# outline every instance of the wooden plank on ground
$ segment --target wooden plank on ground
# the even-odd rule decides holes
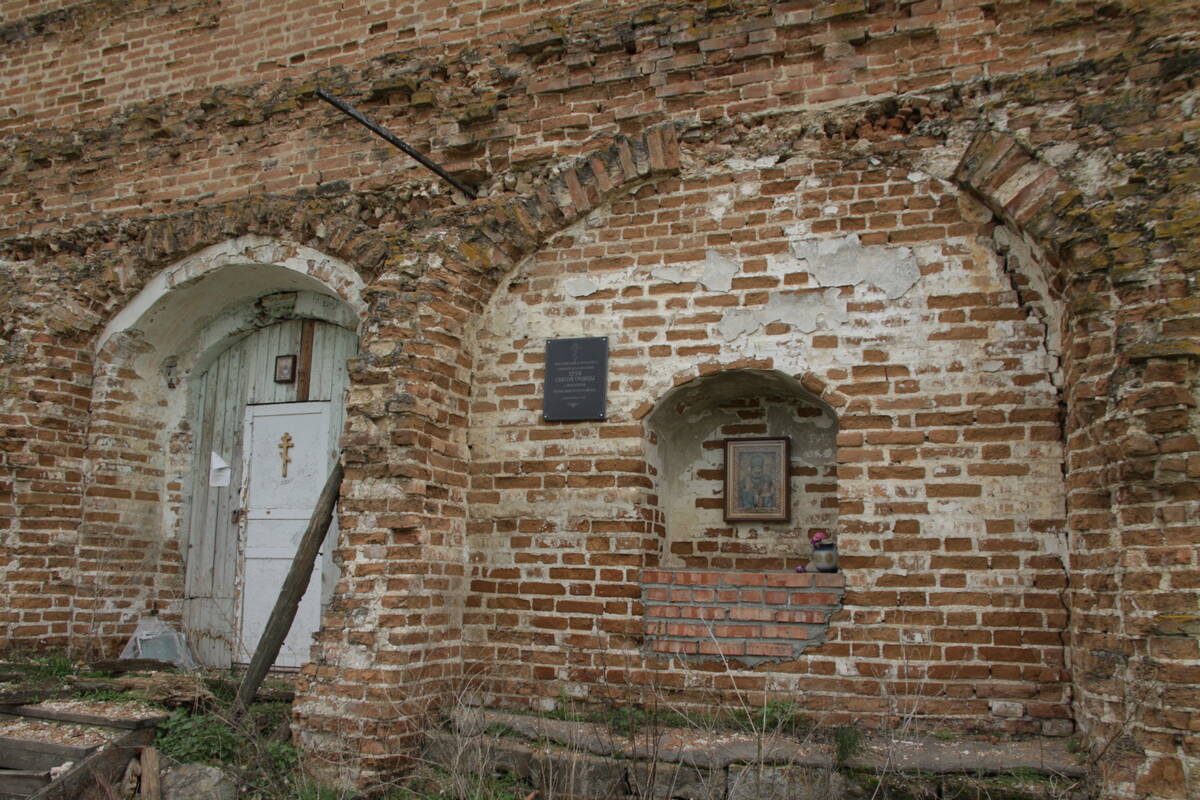
[[[0,706],[0,713],[10,714],[23,717],[101,726],[129,730],[137,730],[156,726],[167,719],[169,715],[165,714],[139,719],[126,719],[112,718],[100,715],[54,709],[47,709],[29,705],[20,706]]]
[[[0,769],[0,798],[24,798],[38,791],[50,782],[49,772],[45,770],[16,770]]]
[[[90,748],[0,736],[0,767],[15,770],[47,770],[68,761],[80,761],[96,748]]]
[[[142,658],[131,658],[129,659],[115,659],[99,661],[89,664],[93,670],[117,674],[122,674],[130,672],[155,671],[177,671],[173,663],[156,659]]]
[[[119,783],[129,762],[138,755],[141,749],[154,741],[155,733],[153,727],[131,731],[116,742],[100,748],[32,796],[29,800],[81,800],[104,797],[103,785],[114,786]]]

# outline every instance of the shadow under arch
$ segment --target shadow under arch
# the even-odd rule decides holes
[[[115,315],[97,337],[90,424],[85,441],[86,481],[79,538],[78,579],[81,601],[74,610],[72,634],[97,649],[112,651],[127,637],[138,616],[157,609],[176,625],[186,617],[189,550],[197,550],[189,539],[188,520],[195,487],[207,484],[208,463],[196,449],[203,433],[197,406],[197,389],[209,369],[229,350],[269,329],[300,330],[306,322],[340,333],[344,349],[356,346],[364,308],[361,279],[350,265],[300,244],[259,236],[244,236],[210,246],[160,271]],[[246,400],[230,396],[230,418],[239,423],[241,410],[232,407]],[[339,416],[344,403],[340,396],[335,403]],[[291,399],[284,391],[272,401]]]

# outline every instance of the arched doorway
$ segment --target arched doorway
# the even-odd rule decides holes
[[[184,629],[197,656],[206,665],[223,666],[249,658],[309,515],[337,451],[348,383],[347,359],[356,352],[362,308],[360,277],[346,264],[298,244],[248,236],[208,248],[159,273],[113,318],[98,341],[88,458],[94,488],[85,499],[81,543],[96,555],[80,571],[81,585],[94,587],[95,601],[75,612],[75,630],[106,637],[108,650],[123,640],[138,617],[154,610]],[[322,606],[335,584],[331,546],[326,547],[317,588],[306,596],[297,627],[278,664],[292,666],[305,662]]]

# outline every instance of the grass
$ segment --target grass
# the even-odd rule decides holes
[[[236,763],[247,744],[244,737],[225,720],[209,713],[193,714],[183,709],[177,709],[166,721],[159,725],[157,733],[157,745],[164,755],[181,762],[198,762],[216,765],[230,765]]]
[[[252,705],[240,722],[234,722],[230,704],[201,711],[177,709],[158,728],[156,744],[165,756],[178,762],[199,762],[222,768],[236,776],[241,786],[241,796],[263,800],[275,798],[309,798],[323,800],[322,791],[304,777],[300,769],[300,753],[280,732],[290,719],[290,706],[283,703],[259,703]],[[328,797],[340,797],[335,793]]]
[[[76,692],[75,698],[80,700],[113,703],[131,702],[166,710],[167,706],[155,700],[136,690],[126,690],[102,688],[98,689],[84,689]]]
[[[584,704],[575,699],[560,695],[556,708],[550,711],[532,712],[532,716],[561,721],[594,723],[623,736],[632,736],[641,731],[669,728],[700,729],[713,732],[744,733],[752,734],[761,732],[802,738],[815,731],[816,725],[810,717],[800,711],[798,705],[792,701],[772,697],[763,707],[726,707],[714,712],[685,712],[657,704],[640,705],[631,703],[617,706],[605,706]]]
[[[431,767],[420,771],[410,778],[405,786],[387,796],[388,800],[462,800],[522,800],[533,791],[533,786],[508,774],[481,775],[465,794],[455,786],[462,779],[440,768]]]
[[[75,675],[81,670],[82,666],[72,658],[64,653],[56,652],[29,655],[16,655],[5,663],[21,675],[22,679],[33,681],[47,681],[60,680]]]
[[[834,759],[836,766],[840,769],[845,767],[851,759],[862,750],[862,732],[859,728],[850,726],[840,726],[834,729]]]

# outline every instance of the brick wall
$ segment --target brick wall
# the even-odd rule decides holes
[[[845,581],[842,574],[721,571],[644,570],[642,576],[647,651],[663,655],[713,657],[753,666],[765,660],[795,660],[807,649],[823,641],[831,613],[840,602]]]
[[[1067,710],[1063,676],[1063,500],[1057,403],[1042,323],[1023,309],[981,227],[961,215],[973,207],[948,184],[900,166],[887,167],[816,145],[813,152],[741,158],[647,187],[554,239],[500,289],[479,324],[471,444],[479,459],[470,497],[472,586],[464,632],[479,661],[498,673],[496,701],[524,705],[551,702],[561,682],[582,694],[613,692],[632,673],[647,668],[669,683],[670,660],[640,660],[640,567],[660,564],[672,507],[649,420],[658,401],[703,373],[739,382],[739,371],[775,373],[794,382],[837,416],[829,463],[836,463],[837,530],[847,582],[844,608],[831,620],[828,641],[772,680],[799,688],[793,675],[827,671],[829,682],[803,696],[819,708],[835,692],[856,696],[854,708],[879,722],[889,713],[879,678],[892,698],[900,685],[887,677],[899,659],[939,687],[918,714],[975,713],[974,723],[1016,731],[1062,730]],[[546,337],[610,336],[609,415],[603,423],[542,423],[538,387]],[[701,468],[685,539],[728,539],[733,553],[754,553],[753,526],[723,524],[714,474]],[[808,547],[802,530],[773,538],[773,570],[805,561]],[[862,203],[862,223],[841,213]]]
[[[698,703],[738,690],[757,700],[784,690],[831,717],[885,723],[899,712],[931,724],[1062,734],[1078,721],[1113,796],[1181,797],[1195,768],[1196,464],[1194,16],[1188,2],[1042,3],[639,3],[305,4],[111,3],[0,5],[5,144],[0,156],[0,425],[0,571],[4,642],[56,647],[101,623],[117,637],[124,618],[169,586],[178,564],[169,523],[181,487],[140,460],[158,446],[186,456],[186,435],[158,441],[142,419],[118,413],[125,373],[94,356],[99,331],[158,272],[204,247],[249,233],[302,243],[353,265],[365,285],[366,312],[346,434],[341,586],[306,675],[298,727],[307,746],[345,745],[334,778],[363,782],[399,768],[418,714],[463,666],[485,665],[496,704],[549,707],[561,694],[626,700],[647,681]],[[665,569],[779,571],[806,559],[804,533],[816,525],[837,528],[846,588],[823,641],[783,664],[721,673],[646,653],[644,575]],[[805,489],[793,526],[724,525],[717,507],[714,450],[680,470],[667,411],[696,387],[755,373],[777,384],[694,412],[766,414],[768,432],[830,420],[828,458],[794,468]],[[609,419],[600,424],[544,424],[537,413],[545,338],[605,334],[613,341]],[[483,191],[471,205],[313,99],[317,82],[345,96]],[[134,562],[169,579],[112,588],[103,604],[88,599]],[[705,427],[703,442],[719,439],[749,419]],[[779,415],[798,396],[820,416]]]

